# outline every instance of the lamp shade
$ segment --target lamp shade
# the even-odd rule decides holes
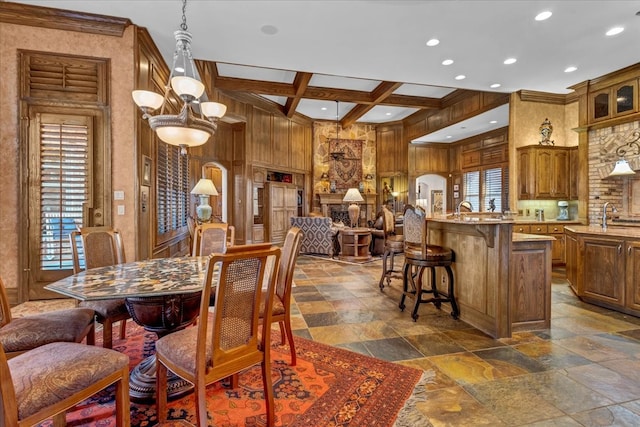
[[[616,162],[616,163],[614,168],[610,174],[607,176],[611,177],[620,176],[634,175],[636,173],[631,168],[628,163],[625,159],[621,159]]]
[[[203,83],[191,77],[185,76],[176,76],[171,79],[171,86],[174,91],[181,97],[188,96],[192,97],[196,99],[200,97],[203,93],[205,88]]]
[[[142,108],[147,108],[151,110],[155,110],[161,107],[164,101],[163,96],[157,93],[149,91],[143,90],[133,90],[132,94],[135,104]]]
[[[364,200],[362,196],[357,188],[349,188],[343,199],[343,202],[363,202]]]
[[[226,112],[227,107],[220,103],[208,101],[200,103],[200,107],[202,112],[204,116],[212,118],[213,117],[217,118],[221,118]]]
[[[219,195],[213,183],[210,179],[206,179],[202,178],[198,182],[195,187],[191,190],[191,194],[202,195]]]

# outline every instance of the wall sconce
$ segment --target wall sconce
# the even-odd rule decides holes
[[[640,145],[637,140],[640,140],[640,131],[635,131],[632,135],[632,140],[621,146],[616,149],[616,154],[619,158],[616,163],[614,168],[608,176],[610,177],[634,175],[635,171],[630,166],[624,156],[628,153],[635,155],[640,154]]]

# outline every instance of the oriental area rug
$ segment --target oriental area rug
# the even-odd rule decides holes
[[[272,349],[272,376],[275,399],[276,426],[304,427],[337,426],[414,426],[412,410],[415,403],[411,397],[417,385],[426,381],[422,371],[296,337],[297,367],[289,366],[290,356],[288,346],[279,345],[279,333],[275,334]],[[239,388],[231,389],[218,383],[208,387],[208,411],[212,426],[237,427],[265,427],[265,408],[260,367],[257,365],[239,374]],[[67,426],[109,427],[115,426],[113,388],[109,388],[67,412]],[[130,322],[126,340],[115,339],[113,349],[129,354],[131,368],[155,350],[155,335]],[[193,392],[185,397],[169,402],[168,426],[195,424],[195,406]],[[157,426],[155,405],[138,403],[131,401],[131,426]],[[40,425],[50,427],[50,421]],[[101,339],[99,332],[96,341]]]

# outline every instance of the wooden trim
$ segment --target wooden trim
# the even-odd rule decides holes
[[[568,102],[568,95],[526,90],[521,90],[517,92],[520,97],[521,101],[534,102],[538,102],[550,104],[566,105]]]
[[[79,32],[121,37],[128,26],[133,24],[129,19],[74,11],[6,2],[0,2],[0,22],[13,24]]]

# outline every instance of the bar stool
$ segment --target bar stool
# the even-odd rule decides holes
[[[396,254],[400,254],[404,252],[404,235],[395,235],[395,218],[392,212],[387,209],[384,205],[380,214],[383,220],[383,240],[382,273],[379,283],[380,290],[383,291],[385,278],[389,287],[392,274],[399,271],[394,270],[394,260]]]
[[[454,293],[454,279],[451,265],[454,260],[453,251],[449,248],[441,246],[427,244],[427,223],[425,211],[421,208],[409,205],[405,208],[404,217],[404,247],[405,263],[403,269],[403,293],[398,307],[403,311],[405,307],[405,299],[407,295],[415,296],[415,303],[412,315],[414,322],[418,317],[418,308],[421,303],[433,303],[439,309],[444,301],[451,304],[451,315],[454,319],[458,318],[459,312]],[[448,280],[448,289],[447,294],[436,288],[436,267],[441,267],[445,269]],[[430,289],[423,289],[423,273],[426,268],[430,268]],[[431,298],[423,298],[424,294],[432,294]]]

